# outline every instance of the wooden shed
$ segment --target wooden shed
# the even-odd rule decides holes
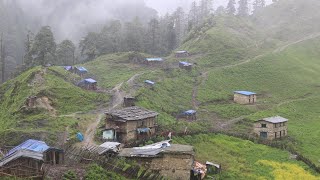
[[[134,107],[129,107],[118,110],[110,111],[105,113],[106,115],[106,129],[113,130],[115,137],[113,137],[116,141],[124,143],[134,140],[139,140],[148,138],[154,135],[156,131],[156,120],[158,113],[153,111],[147,110],[141,107],[133,106]]]
[[[194,155],[195,153],[193,147],[189,145],[174,144],[170,144],[168,140],[141,147],[127,148],[120,151],[119,156],[134,160],[143,165],[148,169],[155,172],[159,172],[163,176],[173,180],[178,180],[182,179],[184,180],[190,179],[190,170],[192,169],[194,162]]]
[[[85,79],[83,80],[78,83],[78,86],[87,90],[97,90],[97,81],[91,78],[87,78],[89,79]]]
[[[248,91],[234,91],[234,102],[235,102],[239,104],[255,104],[257,100],[256,93]]]
[[[288,127],[287,125],[288,119],[278,116],[274,117],[264,118],[260,120],[259,120],[254,123],[254,133],[261,138],[271,140],[281,138],[287,136],[288,132]]]
[[[10,176],[22,178],[37,178],[41,179],[43,176],[43,167],[42,169],[43,164],[52,164],[50,165],[62,164],[64,161],[64,151],[56,148],[49,147],[45,142],[31,139],[26,141],[10,150],[0,161],[0,177],[6,176]]]

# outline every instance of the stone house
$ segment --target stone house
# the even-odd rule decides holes
[[[190,170],[192,169],[194,162],[194,155],[195,153],[193,147],[189,145],[173,144],[169,144],[169,140],[165,141],[142,147],[130,148],[123,149],[119,154],[120,157],[128,158],[134,160],[143,165],[148,169],[155,172],[159,172],[163,176],[169,179],[178,180],[186,180],[190,179]]]
[[[257,100],[256,93],[247,91],[234,91],[234,102],[238,103],[239,104],[252,104],[256,103]]]
[[[261,138],[271,140],[284,137],[287,136],[288,132],[288,128],[287,125],[288,119],[278,116],[274,117],[265,118],[260,120],[259,120],[254,123],[254,133],[260,137]]]
[[[153,111],[147,110],[143,108],[135,106],[124,108],[123,109],[106,112],[106,129],[104,133],[109,130],[110,138],[119,142],[125,143],[134,140],[140,140],[148,138],[154,135],[156,131],[157,123],[156,125],[156,120],[158,113]]]

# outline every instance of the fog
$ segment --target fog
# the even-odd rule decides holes
[[[193,0],[53,0],[55,1],[48,0],[16,0],[20,7],[25,13],[31,21],[29,29],[35,32],[42,26],[48,25],[51,26],[57,41],[61,41],[67,38],[77,42],[89,31],[94,31],[98,29],[109,20],[114,19],[119,19],[123,21],[128,21],[137,16],[145,22],[154,16],[173,12],[178,7],[183,7],[187,12]],[[214,0],[214,9],[220,6],[225,6],[229,0]],[[272,0],[267,0],[268,5]]]

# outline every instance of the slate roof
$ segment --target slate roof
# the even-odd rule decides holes
[[[240,94],[248,96],[253,95],[257,94],[256,93],[248,91],[234,91],[234,93]]]
[[[289,120],[280,116],[276,116],[274,117],[264,118],[261,120],[266,121],[272,123],[279,123],[286,122]]]
[[[159,114],[158,113],[153,111],[147,110],[143,108],[135,106],[131,107],[129,107],[117,110],[111,111],[106,112],[106,114],[110,114],[110,115],[118,117],[122,120],[128,121],[132,121],[144,119],[148,118],[155,117]]]

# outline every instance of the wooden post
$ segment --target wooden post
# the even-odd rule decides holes
[[[55,151],[52,151],[53,163],[53,165],[57,165],[56,164]]]

